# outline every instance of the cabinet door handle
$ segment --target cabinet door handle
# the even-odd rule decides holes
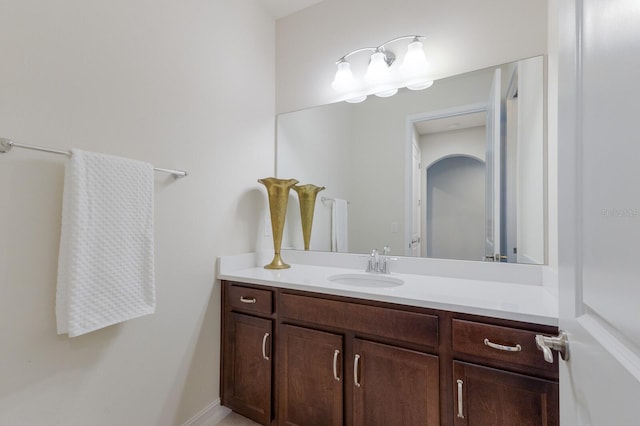
[[[336,381],[340,381],[340,377],[338,375],[337,365],[338,357],[340,353],[340,351],[336,349],[334,352],[333,359],[333,374],[334,378]]]
[[[360,360],[360,355],[356,354],[354,358],[354,368],[353,372],[354,378],[354,383],[356,387],[361,387],[361,385],[359,382],[359,377],[358,373]]]
[[[255,304],[257,300],[255,299],[257,298],[250,298],[242,296],[241,295],[240,300],[242,303],[251,304]]]
[[[269,360],[269,356],[267,356],[266,349],[266,344],[268,337],[269,339],[270,334],[268,332],[264,334],[262,341],[262,355],[265,360]]]
[[[518,344],[515,346],[507,346],[494,343],[493,343],[486,338],[485,337],[484,342],[485,345],[498,350],[512,352],[518,352],[522,350],[521,346],[522,345]]]
[[[458,407],[457,417],[463,419],[464,419],[463,408],[463,380],[459,379],[457,381],[457,403]]]

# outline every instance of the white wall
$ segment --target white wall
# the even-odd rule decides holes
[[[155,183],[157,313],[72,339],[56,335],[54,307],[64,159],[55,155],[17,150],[0,156],[0,373],[0,424],[15,426],[137,426],[180,425],[219,397],[219,284],[215,282],[215,260],[218,255],[248,252],[263,244],[260,216],[266,207],[264,191],[255,179],[273,174],[274,96],[274,21],[252,0],[201,1],[101,0],[0,1],[0,135],[21,142],[65,149],[75,147],[148,161],[157,166],[189,170],[190,176],[177,182],[158,173]]]
[[[354,137],[353,114],[354,105],[346,103],[325,106],[310,110],[298,111],[292,114],[283,114],[278,117],[277,144],[278,159],[277,172],[279,178],[294,178],[300,180],[300,184],[312,184],[327,188],[318,193],[315,209],[309,250],[331,251],[331,202],[321,203],[321,197],[351,199],[349,187],[340,183],[348,182],[353,167],[352,158],[351,142]],[[299,200],[295,191],[290,191],[282,248],[304,248],[300,215]]]
[[[443,1],[407,0],[400,2],[360,0],[326,0],[318,4],[277,21],[276,106],[278,112],[286,112],[332,102],[339,98],[330,86],[336,69],[334,62],[350,51],[364,47],[378,45],[401,35],[418,34],[427,36],[424,45],[432,65],[432,77],[440,78],[547,53],[547,4],[543,1],[519,0],[496,0],[491,2],[471,0]],[[354,73],[358,66],[366,67],[367,54],[353,55]],[[400,61],[407,45],[400,43],[394,50]]]
[[[424,135],[420,137],[420,147],[422,151],[422,165],[424,170],[443,158],[458,155],[463,155],[473,157],[481,161],[485,161],[486,153],[486,126],[477,126],[474,127]]]

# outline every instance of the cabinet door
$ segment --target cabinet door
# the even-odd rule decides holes
[[[355,339],[353,367],[354,381],[353,393],[354,397],[354,426],[387,425],[391,426],[404,425],[408,426],[421,425],[434,426],[440,424],[439,409],[439,361],[437,356],[391,346]]]
[[[224,338],[224,353],[223,384],[222,404],[263,425],[269,424],[271,420],[271,396],[272,366],[271,355],[272,321],[232,312],[228,314]]]
[[[279,423],[285,425],[318,426],[343,425],[343,385],[342,364],[343,342],[342,336],[289,325],[282,325],[279,330],[278,353],[280,365],[279,400]]]
[[[558,383],[523,375],[461,362],[454,361],[453,366],[454,375],[453,379],[455,407],[454,425],[485,426],[545,426],[558,425]]]

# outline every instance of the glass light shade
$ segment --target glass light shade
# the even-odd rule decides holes
[[[365,95],[361,95],[363,96],[353,97],[355,98],[346,99],[346,102],[355,104],[356,103],[360,103],[364,101],[368,97]]]
[[[375,93],[376,96],[381,97],[388,97],[392,96],[396,94],[398,90],[397,88],[390,88],[388,89],[384,89],[380,91]]]
[[[411,90],[422,90],[430,87],[434,84],[433,80],[423,79],[424,80],[416,79],[408,83],[406,87]]]
[[[429,68],[423,48],[423,44],[417,40],[410,43],[401,68],[402,73],[409,76],[421,74],[425,74]]]
[[[378,51],[371,55],[370,62],[365,75],[365,81],[370,84],[378,84],[383,83],[389,80],[390,76],[390,72],[388,64],[386,62],[384,53]]]
[[[433,80],[427,77],[428,63],[423,49],[423,45],[419,40],[415,40],[408,45],[408,49],[401,67],[401,72],[405,80],[406,87],[411,90],[422,90],[428,88],[433,84]]]
[[[332,85],[333,89],[339,92],[346,92],[354,89],[356,85],[355,80],[352,73],[351,68],[349,63],[345,61],[338,63],[338,69],[336,72]]]

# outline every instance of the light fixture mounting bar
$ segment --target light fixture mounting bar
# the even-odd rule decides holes
[[[413,39],[413,41],[417,41],[422,40],[426,38],[425,36],[417,35],[408,35],[404,36],[397,37],[386,42],[376,47],[366,47],[354,50],[346,54],[336,61],[336,65],[341,64],[339,63],[345,62],[348,57],[361,52],[366,51],[373,52],[380,51],[385,52],[385,46],[394,42],[401,40],[409,39]]]
[[[348,57],[360,52],[367,51],[374,52],[379,48],[373,47],[367,47],[363,48],[357,49],[346,54],[337,61],[336,60],[336,65],[346,61]]]
[[[406,35],[408,36],[403,36],[397,37],[386,42],[379,46],[378,47],[377,49],[384,49],[385,46],[394,42],[401,40],[409,39],[413,39],[413,41],[417,41],[422,40],[426,38],[425,36],[415,35]]]

